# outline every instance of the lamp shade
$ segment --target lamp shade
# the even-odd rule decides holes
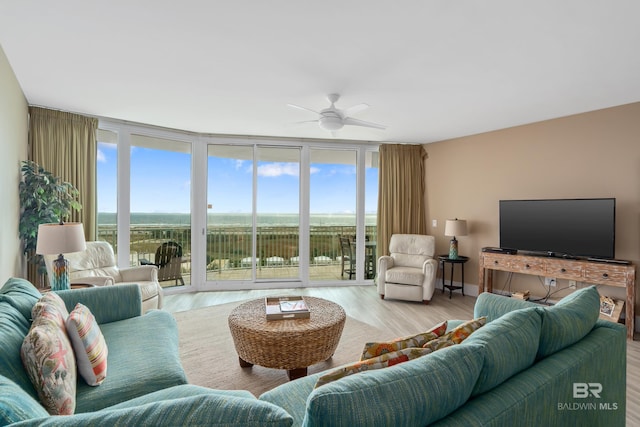
[[[82,251],[86,249],[83,225],[82,223],[48,223],[39,225],[36,249],[36,253],[41,255],[60,254],[76,252]]]
[[[454,220],[446,220],[445,229],[445,233],[444,231],[445,236],[467,236],[467,224],[466,220],[452,219]]]

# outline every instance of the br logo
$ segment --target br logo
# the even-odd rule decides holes
[[[600,394],[602,391],[602,387],[601,383],[573,383],[573,398],[588,398],[590,395],[596,398],[600,398]]]

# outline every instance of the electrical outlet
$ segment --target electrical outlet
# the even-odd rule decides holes
[[[435,227],[433,228],[437,227],[437,221],[438,220],[434,219],[432,221],[432,227]]]
[[[569,287],[572,289],[576,289],[577,285],[577,282],[574,280],[569,280]]]
[[[545,278],[545,285],[551,287],[555,287],[556,285],[556,278],[546,277]]]

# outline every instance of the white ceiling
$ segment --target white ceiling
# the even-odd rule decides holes
[[[486,0],[321,1],[285,0],[181,0],[119,0],[105,1],[67,0],[1,0],[0,5],[0,43],[30,104],[81,113],[205,133],[321,138],[333,138],[314,123],[292,124],[316,118],[310,113],[287,107],[288,102],[319,110],[328,106],[325,96],[333,91],[342,94],[339,109],[366,102],[371,107],[353,117],[387,125],[387,131],[349,126],[338,132],[338,139],[425,143],[640,101],[640,2],[635,0]]]

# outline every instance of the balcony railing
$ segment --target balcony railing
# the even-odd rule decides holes
[[[233,271],[250,270],[252,265],[252,231],[250,227],[209,227],[207,231],[206,258],[207,272],[230,272],[227,278],[233,279]],[[177,225],[132,225],[130,229],[130,266],[139,266],[142,259],[154,261],[156,250],[164,242],[173,241],[181,245],[184,259],[182,271],[187,281],[191,271],[191,230],[189,226]],[[296,267],[300,264],[298,227],[282,226],[257,227],[256,254],[256,264],[259,268],[266,267]],[[355,226],[311,226],[310,231],[310,248],[309,265],[314,266],[340,265],[342,254],[339,241],[339,235],[355,236]],[[115,225],[99,225],[98,230],[98,240],[109,241],[117,253],[117,230]],[[376,241],[376,226],[365,226],[366,240]]]

